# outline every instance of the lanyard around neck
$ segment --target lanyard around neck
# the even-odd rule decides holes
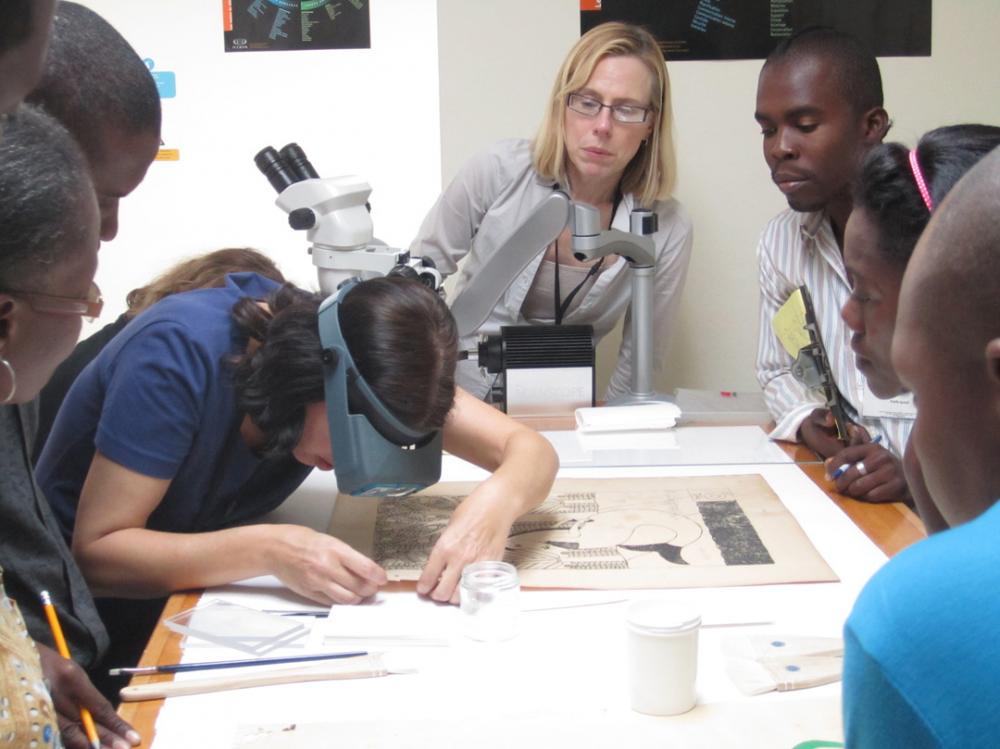
[[[555,241],[555,248],[554,255],[555,259],[554,280],[554,321],[557,325],[562,324],[563,318],[574,298],[587,283],[592,278],[600,272],[605,261],[605,257],[600,258],[598,262],[590,267],[587,274],[581,282],[571,290],[565,299],[561,299],[559,263],[559,237]],[[620,183],[616,188],[615,195],[608,224],[609,231],[622,199]]]

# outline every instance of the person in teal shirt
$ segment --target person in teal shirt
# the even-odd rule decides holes
[[[892,365],[901,383],[915,394],[918,410],[910,444],[917,452],[929,496],[949,528],[897,554],[864,588],[846,625],[843,703],[846,740],[849,747],[984,747],[1000,745],[1000,652],[996,633],[1000,625],[1000,459],[1000,260],[1000,149],[996,149],[968,172],[936,210],[911,259],[904,276],[892,348]]]

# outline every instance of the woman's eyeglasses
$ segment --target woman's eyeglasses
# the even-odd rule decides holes
[[[636,105],[622,104],[609,105],[586,95],[577,93],[567,95],[567,107],[577,113],[589,117],[596,117],[604,107],[611,110],[612,119],[622,123],[635,124],[645,122],[650,109]]]
[[[103,308],[103,299],[99,288],[96,283],[92,282],[86,299],[56,296],[33,292],[26,292],[15,290],[8,290],[4,292],[24,300],[36,312],[64,315],[79,315],[89,322],[100,316]]]

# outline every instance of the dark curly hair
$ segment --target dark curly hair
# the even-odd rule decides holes
[[[399,277],[384,277],[361,282],[345,295],[340,307],[340,322],[345,341],[362,376],[392,413],[413,430],[430,430],[442,427],[453,404],[455,391],[454,374],[457,355],[457,329],[452,315],[440,297],[418,282]],[[233,375],[238,405],[265,434],[265,441],[259,451],[264,457],[289,454],[301,438],[307,405],[324,400],[324,372],[318,326],[318,308],[324,297],[285,284],[271,295],[265,308],[252,298],[241,299],[231,313],[238,331],[252,341],[247,353],[234,359]]]
[[[854,206],[865,210],[879,231],[878,245],[889,262],[905,267],[920,236],[930,219],[930,213],[920,194],[909,161],[909,149],[899,143],[886,143],[875,147],[868,152],[854,186]],[[977,124],[962,124],[932,129],[920,139],[915,149],[918,163],[935,207],[939,204],[962,176],[983,157],[1000,144],[1000,127]]]

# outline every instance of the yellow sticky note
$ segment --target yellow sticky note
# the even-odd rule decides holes
[[[791,357],[796,357],[801,349],[810,345],[811,341],[806,325],[806,309],[801,290],[797,289],[782,306],[774,316],[771,323],[773,331]]]

